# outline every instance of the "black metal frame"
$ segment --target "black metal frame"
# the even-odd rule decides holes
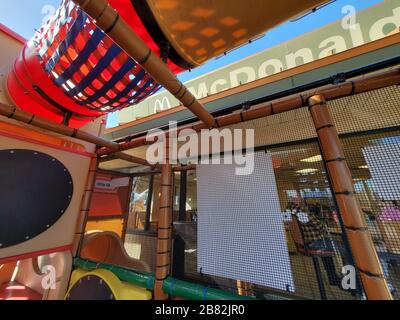
[[[185,221],[186,219],[186,211],[187,191],[187,171],[182,171],[181,174],[180,181],[179,210],[179,216],[178,221]]]
[[[184,69],[189,70],[195,67],[189,63],[182,58],[175,49],[170,44],[165,35],[161,29],[148,4],[146,0],[131,0],[132,5],[135,10],[149,33],[156,44],[162,49],[163,45],[168,44],[170,48],[169,49],[168,59],[180,67]]]
[[[146,202],[146,210],[145,225],[144,230],[148,232],[150,229],[151,212],[153,201],[154,181],[154,175],[151,175],[149,181],[149,187],[148,196]]]

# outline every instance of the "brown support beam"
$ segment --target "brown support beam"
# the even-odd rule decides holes
[[[145,160],[141,158],[127,154],[128,153],[119,152],[108,156],[99,158],[99,162],[102,163],[103,163],[119,159],[136,164],[140,164],[146,166],[150,166],[154,167]]]
[[[139,164],[145,166],[152,166],[144,159],[143,159],[133,156],[127,154],[122,152],[118,152],[114,154],[116,158],[129,162],[136,164]]]
[[[110,141],[80,130],[71,128],[37,116],[29,112],[24,111],[15,107],[0,103],[0,114],[8,118],[13,119],[32,126],[43,129],[65,136],[74,138],[85,141],[110,150],[113,150],[113,154],[118,158],[127,161],[147,166],[151,166],[146,160],[131,156],[120,151],[120,144]]]
[[[134,177],[142,177],[154,175],[159,174],[161,174],[161,170],[157,169],[158,170],[146,171],[128,174],[125,174],[125,177],[127,175]],[[172,171],[174,172],[178,172],[187,171],[196,170],[196,165],[189,165],[187,166],[181,166],[173,167]],[[103,171],[108,172],[112,172],[114,171],[104,170]],[[120,173],[122,174],[120,175],[124,175],[124,174]]]
[[[98,166],[98,160],[97,156],[93,156],[90,163],[89,170],[86,182],[84,194],[82,200],[79,214],[76,227],[73,246],[73,255],[75,256],[79,255],[79,253],[83,239],[88,218],[91,205],[92,198],[95,187],[96,177]]]
[[[154,293],[156,300],[164,300],[168,299],[168,295],[163,292],[163,283],[166,278],[171,275],[172,236],[172,226],[173,228],[172,219],[172,193],[173,181],[172,166],[169,160],[169,139],[167,139],[164,144],[164,154],[165,158],[164,162],[161,166],[161,188],[160,186],[161,195],[159,211],[158,230],[156,265],[156,277]]]
[[[173,167],[173,171],[176,172],[187,171],[196,170],[197,166],[198,165],[185,165],[181,166]]]
[[[99,168],[97,171],[98,174],[105,174],[121,177],[129,177],[133,175],[131,174],[129,174],[118,171],[113,170],[101,169]]]
[[[109,37],[113,40],[147,71],[154,79],[172,94],[186,107],[202,121],[208,127],[214,127],[216,123],[213,117],[204,107],[175,76],[168,67],[144,42],[129,26],[114,8],[109,4],[107,0],[74,0],[88,15],[92,17],[99,28],[106,31]]]
[[[343,148],[326,103],[324,96],[320,95],[315,95],[309,98],[309,107],[316,129],[320,143],[323,158],[326,164],[329,178],[330,177],[339,212],[342,217],[345,229],[355,262],[355,264],[360,273],[362,282],[368,299],[373,300],[391,300],[393,299],[384,277],[381,265],[370,234],[368,230],[360,204],[355,195],[352,176],[345,157]]]
[[[312,96],[316,94],[320,94],[324,96],[327,101],[374,90],[394,85],[400,84],[400,68],[395,69],[367,76],[351,81],[350,80],[340,84],[327,86],[308,92],[291,96],[254,106],[249,110],[234,113],[218,117],[215,119],[219,127],[223,127],[243,122],[257,119],[280,113],[289,111],[303,107],[307,105],[306,101]],[[128,142],[120,143],[120,150],[127,150],[154,143],[147,141],[145,136],[138,138],[133,138]],[[195,123],[195,124],[179,128],[178,133],[185,129],[192,129],[197,132],[207,128],[203,123]],[[103,148],[97,152],[101,156],[114,153],[109,148]]]

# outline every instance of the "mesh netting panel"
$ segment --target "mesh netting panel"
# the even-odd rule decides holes
[[[157,244],[157,235],[151,235],[139,234],[129,231],[126,234],[124,244],[126,250],[129,256],[144,262],[148,264],[152,273],[155,273],[156,260]]]

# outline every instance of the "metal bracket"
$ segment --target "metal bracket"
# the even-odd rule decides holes
[[[344,82],[347,80],[346,73],[342,72],[332,76],[331,78],[332,80],[332,84],[336,85]]]
[[[251,103],[248,101],[244,102],[242,104],[242,110],[244,111],[248,111],[251,107]]]

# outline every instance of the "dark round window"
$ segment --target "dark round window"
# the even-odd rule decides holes
[[[82,277],[71,289],[69,293],[66,298],[66,300],[115,300],[115,297],[111,289],[105,281],[99,277],[94,275],[87,275],[89,276]]]
[[[73,183],[71,175],[67,168],[58,160],[47,154],[32,150],[14,149],[16,150],[0,150],[0,249],[18,244],[31,239],[41,234],[55,224],[66,211],[71,201],[73,194]]]

